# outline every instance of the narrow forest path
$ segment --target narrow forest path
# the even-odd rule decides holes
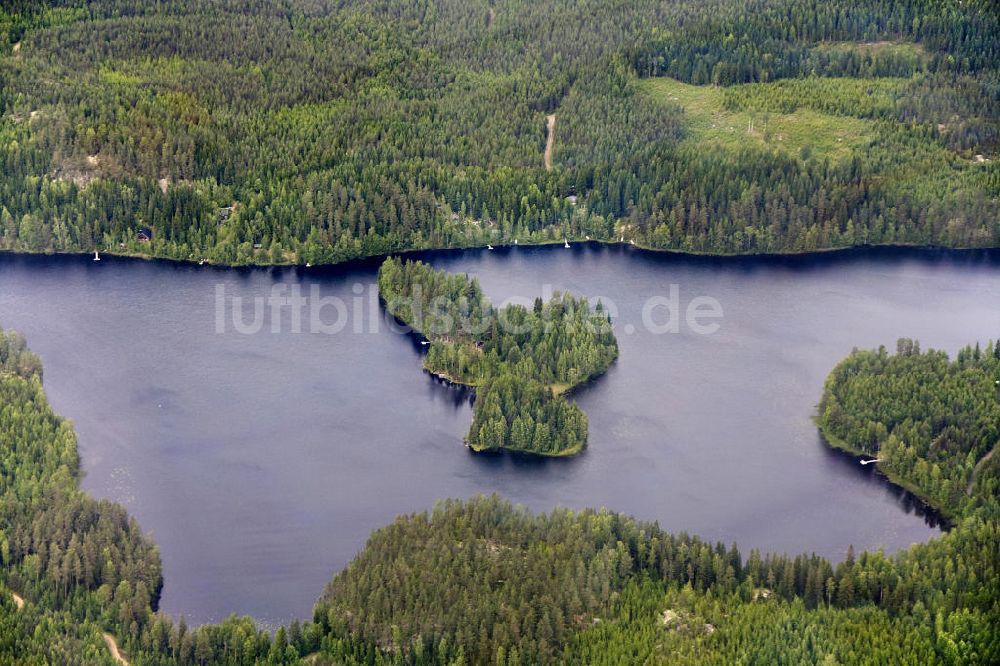
[[[556,114],[550,114],[546,116],[547,122],[547,137],[544,158],[544,162],[546,170],[551,170],[552,166],[552,155],[554,143],[554,135],[556,119]]]
[[[104,640],[115,661],[124,666],[129,666],[129,662],[124,657],[119,650],[116,639],[112,634],[105,632],[103,635]]]
[[[13,600],[17,609],[19,610],[23,608],[25,604],[25,600],[18,594],[11,591],[10,593]]]
[[[970,481],[967,488],[967,495],[971,495],[973,491],[974,486],[977,476],[983,465],[989,461],[1000,447],[1000,441],[997,444],[978,461],[973,470]]]

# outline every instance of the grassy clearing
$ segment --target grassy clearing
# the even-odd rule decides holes
[[[947,200],[958,195],[973,197],[985,190],[989,192],[996,167],[984,157],[981,162],[952,152],[939,142],[927,140],[896,120],[897,101],[915,79],[896,77],[860,78],[838,77],[807,77],[726,87],[694,86],[666,78],[643,80],[642,86],[660,102],[679,105],[685,109],[691,142],[735,149],[749,145],[764,145],[796,156],[806,145],[812,154],[837,160],[850,156],[853,151],[874,146],[865,156],[875,175],[868,182],[925,205]],[[748,132],[751,119],[754,129]]]
[[[106,65],[100,68],[99,73],[100,82],[110,85],[125,86],[136,86],[143,83],[143,79],[139,76],[115,69]]]
[[[770,83],[747,84],[723,88],[723,105],[729,111],[753,111],[791,114],[800,109],[807,109],[830,115],[869,119],[895,119],[898,100],[913,79],[890,77],[867,78],[827,77],[812,76],[806,78],[784,79]]]
[[[814,47],[814,51],[833,54],[848,52],[874,56],[878,55],[912,59],[919,62],[925,61],[929,56],[922,45],[911,42],[896,41],[852,42],[835,41],[833,42],[822,42]]]
[[[725,91],[719,87],[690,85],[668,78],[643,79],[640,86],[661,103],[679,105],[686,111],[686,126],[690,133],[689,141],[701,143],[710,142],[722,148],[735,150],[749,145],[781,150],[796,156],[806,149],[813,155],[838,160],[849,157],[852,151],[867,145],[874,136],[874,129],[871,121],[845,116],[833,115],[802,107],[790,113],[763,112],[754,109],[740,110],[727,110],[725,103]]]

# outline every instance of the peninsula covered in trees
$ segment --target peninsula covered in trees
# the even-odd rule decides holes
[[[557,292],[547,304],[537,297],[531,308],[513,304],[497,310],[489,303],[476,280],[439,271],[422,262],[387,258],[378,273],[379,293],[389,313],[428,339],[430,347],[423,363],[428,371],[455,383],[476,387],[473,422],[465,441],[475,451],[502,449],[551,456],[571,455],[581,451],[587,440],[587,418],[580,408],[561,394],[605,372],[619,354],[611,322],[599,302],[593,311],[586,300]]]
[[[629,664],[634,663],[729,664],[737,662],[845,664],[893,663],[946,664],[996,663],[1000,658],[995,623],[1000,607],[998,469],[994,459],[983,456],[966,495],[940,494],[940,506],[952,514],[954,527],[942,536],[893,555],[849,550],[838,565],[814,555],[744,554],[734,545],[714,544],[606,510],[560,511],[536,515],[496,497],[441,501],[429,512],[408,515],[375,532],[360,555],[331,581],[317,603],[312,620],[265,633],[246,617],[191,629],[155,611],[162,582],[158,551],[119,505],[90,499],[79,490],[74,431],[48,407],[41,382],[41,365],[18,335],[0,331],[0,432],[4,446],[0,460],[0,663],[119,666],[108,648],[110,639],[130,663],[166,665],[250,664],[411,665]],[[891,380],[882,388],[869,383],[867,400],[846,400],[843,363],[830,378],[842,400],[842,423],[862,423],[907,411],[915,391],[921,402],[948,404],[957,387],[951,375],[965,376],[978,388],[980,371],[995,367],[996,345],[965,350],[953,364],[904,341],[897,356],[854,354],[847,362],[866,366],[860,375],[875,375],[896,364],[927,364],[916,385]],[[969,450],[971,456],[945,454],[934,458],[941,479],[968,479],[966,459],[982,450],[978,443],[995,404],[977,394],[949,425],[947,451]],[[900,468],[894,479],[935,494],[918,465]],[[900,438],[924,438],[920,431],[892,428]]]
[[[0,12],[0,248],[28,252],[97,250],[227,264],[328,263],[410,249],[590,239],[701,253],[776,253],[879,244],[1000,246],[1000,17],[994,0],[734,0],[541,1],[286,0],[7,0]]]
[[[965,348],[951,361],[945,352],[930,350],[922,353],[918,342],[900,338],[894,356],[885,349],[855,351],[835,368],[825,384],[818,421],[826,438],[832,445],[855,454],[876,457],[879,466],[890,478],[919,495],[947,516],[957,516],[981,503],[984,498],[1000,499],[1000,457],[994,454],[1000,446],[1000,341]]]

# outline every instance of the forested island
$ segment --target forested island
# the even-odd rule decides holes
[[[834,664],[901,663],[996,663],[1000,656],[995,620],[1000,612],[1000,503],[997,459],[982,454],[970,475],[968,462],[982,452],[998,404],[980,374],[997,381],[997,344],[966,348],[953,363],[938,352],[920,353],[916,342],[902,341],[895,357],[880,351],[852,353],[831,375],[823,402],[832,428],[869,452],[885,453],[852,438],[854,430],[887,434],[920,458],[915,465],[889,464],[894,479],[913,488],[953,517],[953,528],[942,536],[893,555],[849,550],[837,565],[815,555],[767,555],[679,534],[607,510],[559,511],[536,515],[496,497],[441,501],[432,511],[404,516],[373,534],[365,550],[331,582],[317,603],[312,620],[265,633],[246,617],[191,629],[156,611],[162,580],[157,549],[119,505],[90,499],[78,489],[78,463],[73,429],[53,413],[44,396],[41,365],[18,335],[0,331],[0,513],[0,662],[115,665],[111,644],[132,664],[262,664],[425,665],[564,663],[568,664],[790,662]],[[922,450],[927,434],[918,420],[901,417],[916,403],[959,406],[957,416],[946,415],[932,451]],[[940,492],[950,479],[969,484],[961,494]],[[900,369],[913,367],[916,380],[910,383]],[[973,394],[957,403],[956,390]],[[842,411],[833,417],[833,394]]]
[[[410,249],[591,239],[688,252],[723,254],[799,252],[880,244],[980,247],[1000,245],[999,105],[1000,17],[993,0],[848,0],[574,2],[357,0],[160,0],[8,0],[0,12],[0,248],[23,252],[109,252],[228,264],[330,263]]]
[[[423,364],[428,371],[451,382],[476,387],[473,422],[465,441],[474,451],[506,450],[550,456],[565,456],[579,453],[586,443],[588,427],[585,413],[562,394],[605,372],[619,353],[610,318],[599,302],[592,311],[587,300],[556,292],[548,303],[537,297],[531,308],[513,304],[497,310],[488,301],[476,280],[439,271],[422,262],[388,257],[381,266],[378,275],[379,294],[389,313],[426,338],[430,345]]]

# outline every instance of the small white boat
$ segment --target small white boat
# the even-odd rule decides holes
[[[96,261],[101,261],[101,259],[99,255],[99,252],[95,250],[93,261],[98,262]]]
[[[564,248],[570,248],[570,244],[568,243],[568,239],[564,239]]]
[[[311,263],[309,262],[308,261],[305,265],[306,269],[307,268],[311,267]]]
[[[494,249],[492,245],[490,244],[488,244],[486,249],[488,250],[492,250]]]
[[[206,260],[204,259],[202,259],[199,261],[199,265],[204,265]]]
[[[630,244],[634,246],[635,244],[635,242],[633,238],[631,241],[630,239]]]
[[[624,242],[624,236],[622,235],[619,242]]]
[[[517,245],[518,244],[518,240],[516,239],[514,239],[514,245]]]
[[[426,340],[422,340],[424,341],[421,341],[421,345],[425,345],[425,346],[430,344],[430,341]]]

